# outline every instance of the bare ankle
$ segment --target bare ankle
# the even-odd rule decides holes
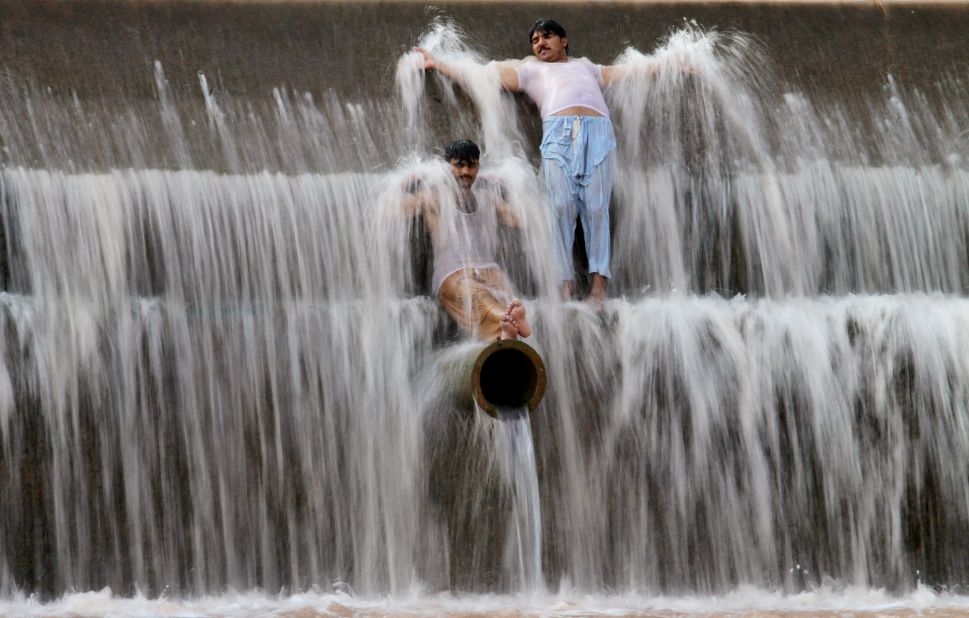
[[[589,296],[598,300],[605,300],[607,297],[607,278],[597,273],[592,275],[592,284]]]
[[[562,284],[561,291],[562,301],[568,301],[573,297],[574,287],[572,281],[566,281]]]

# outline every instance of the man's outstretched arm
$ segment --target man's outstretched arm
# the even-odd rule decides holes
[[[415,47],[414,50],[415,51],[422,55],[424,61],[422,67],[425,70],[435,70],[442,75],[451,79],[455,79],[456,75],[452,67],[437,60],[429,50],[419,47]]]
[[[608,86],[616,83],[630,75],[636,70],[633,67],[620,65],[608,65],[602,67],[603,86]],[[654,78],[659,72],[658,66],[651,66],[645,69],[646,74]]]
[[[650,77],[655,77],[659,75],[661,66],[657,61],[648,65],[606,65],[602,67],[603,86],[608,86],[616,83],[628,76],[632,75],[638,71],[642,71]],[[691,74],[696,74],[699,72],[697,68],[687,62],[680,62],[679,69],[684,73]]]
[[[519,92],[521,89],[519,85],[518,75],[516,68],[505,63],[499,63],[498,66],[499,76],[502,87],[507,91],[512,92]]]
[[[428,50],[423,48],[415,47],[414,50],[422,55],[424,60],[422,67],[425,70],[435,70],[440,74],[452,80],[461,81],[462,77],[454,67],[441,61],[437,58]],[[501,86],[509,92],[518,92],[520,89],[518,83],[517,73],[514,66],[510,66],[504,63],[497,63]]]

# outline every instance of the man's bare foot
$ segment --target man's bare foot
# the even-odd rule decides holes
[[[588,303],[598,310],[602,310],[604,304],[607,299],[607,278],[595,272],[592,276],[592,286],[589,295],[586,300]]]
[[[516,326],[518,334],[522,337],[529,337],[532,332],[530,325],[527,320],[525,307],[520,299],[515,298],[509,303],[505,314],[513,323]]]
[[[519,331],[514,321],[507,313],[501,317],[501,329],[500,340],[518,339]]]

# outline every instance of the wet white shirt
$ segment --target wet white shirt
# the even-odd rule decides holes
[[[519,86],[539,107],[543,119],[567,108],[578,106],[589,108],[607,117],[609,113],[601,89],[603,82],[602,65],[594,64],[586,58],[569,59],[565,62],[546,62],[535,60],[526,60],[516,68]]]

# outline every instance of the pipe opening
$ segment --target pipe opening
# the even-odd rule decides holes
[[[479,354],[472,372],[472,390],[479,407],[493,417],[498,417],[497,409],[513,409],[527,407],[529,412],[535,409],[544,395],[546,384],[545,366],[541,358],[534,349],[520,341],[509,340],[492,343]]]

